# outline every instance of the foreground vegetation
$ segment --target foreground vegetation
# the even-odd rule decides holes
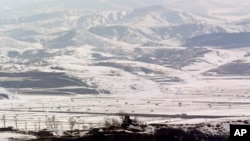
[[[33,135],[37,137],[37,139],[25,139],[29,141],[100,141],[159,141],[217,141],[228,141],[228,135],[223,133],[223,131],[220,131],[220,127],[218,123],[216,126],[214,126],[208,123],[199,124],[190,126],[191,125],[177,125],[177,126],[162,124],[155,124],[147,125],[137,119],[131,119],[129,115],[124,114],[121,117],[122,120],[112,119],[114,118],[105,119],[104,123],[104,127],[94,128],[87,130],[81,130],[77,129],[68,131],[64,131],[61,136],[56,135],[54,131],[50,131],[45,129],[35,132],[36,131],[23,132],[10,128],[1,128],[0,132],[4,132],[9,131],[17,133],[21,133],[26,134]],[[213,134],[200,130],[205,127],[208,127],[216,132],[222,132]],[[23,139],[16,139],[12,138],[12,140],[18,141]]]

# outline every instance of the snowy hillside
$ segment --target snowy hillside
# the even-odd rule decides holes
[[[226,48],[243,47],[248,47],[248,35],[249,27],[244,25],[248,24],[241,21],[231,23],[224,20],[202,16],[167,8],[162,6],[154,6],[142,8],[119,11],[97,11],[58,9],[32,15],[13,18],[5,18],[1,19],[1,35],[0,40],[1,54],[1,68],[2,72],[21,73],[8,82],[1,80],[1,85],[10,88],[18,87],[24,93],[33,91],[37,93],[42,93],[45,83],[51,80],[34,76],[21,77],[25,85],[18,82],[23,72],[39,71],[46,72],[56,72],[58,76],[53,81],[60,80],[62,77],[75,82],[73,83],[57,84],[54,90],[52,85],[49,93],[59,93],[64,90],[66,94],[87,93],[113,93],[120,92],[123,87],[125,92],[133,92],[149,91],[150,88],[145,87],[143,82],[148,82],[156,91],[165,92],[167,84],[188,82],[194,78],[190,73],[181,69],[197,64],[210,62],[209,63],[219,66],[224,65],[210,58],[202,59],[215,50],[205,46],[213,46]],[[33,90],[25,90],[33,83],[37,78],[42,86],[33,85]],[[124,85],[116,85],[116,81],[123,81]],[[112,76],[115,82],[107,81]],[[241,57],[248,52],[243,51]],[[81,88],[81,84],[78,81],[82,83],[84,88]],[[37,73],[45,76],[50,74],[43,74]],[[60,76],[64,72],[66,76]],[[197,74],[197,77],[202,74]]]
[[[14,98],[13,94],[12,94],[5,89],[0,87],[0,100],[5,100],[3,99],[8,100],[14,99]]]

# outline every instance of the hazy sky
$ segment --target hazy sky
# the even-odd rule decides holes
[[[167,7],[178,9],[185,11],[198,13],[203,14],[214,12],[229,12],[233,13],[235,12],[246,13],[250,13],[250,1],[246,0],[189,0],[0,0],[0,10],[3,11],[0,16],[11,14],[15,11],[23,12],[27,12],[33,10],[35,10],[47,7],[48,8],[52,7],[75,8],[87,9],[100,10],[117,10],[133,8],[139,7],[143,7],[155,5],[163,5]]]
[[[4,9],[11,9],[28,7],[31,5],[38,5],[39,3],[39,6],[55,6],[67,8],[75,8],[94,9],[102,10],[115,9],[119,9],[130,8],[146,6],[152,5],[156,5],[163,4],[164,2],[164,0],[0,0],[0,6]]]

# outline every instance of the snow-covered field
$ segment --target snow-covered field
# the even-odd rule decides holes
[[[0,107],[0,115],[5,117],[0,126],[10,126],[24,130],[36,130],[45,128],[49,128],[48,122],[53,116],[58,124],[57,129],[62,130],[70,129],[68,121],[70,117],[76,118],[79,123],[75,128],[81,128],[87,126],[101,126],[104,121],[105,117],[113,116],[121,112],[125,112],[135,116],[146,122],[153,123],[157,122],[170,123],[196,123],[219,119],[235,119],[248,118],[250,115],[247,113],[250,102],[249,96],[250,90],[249,86],[250,76],[234,76],[200,75],[205,72],[236,60],[249,60],[245,56],[247,49],[233,50],[212,50],[204,56],[199,58],[201,61],[196,62],[185,67],[180,70],[155,64],[126,60],[117,60],[111,59],[105,62],[127,65],[133,68],[147,68],[151,70],[156,70],[164,74],[145,73],[138,71],[132,72],[128,72],[121,69],[109,66],[95,66],[96,61],[88,54],[92,54],[91,47],[85,46],[83,50],[77,48],[74,55],[61,55],[50,59],[46,59],[48,65],[44,66],[40,65],[25,66],[25,71],[36,70],[42,70],[45,72],[52,72],[51,66],[62,68],[62,72],[86,82],[89,86],[96,85],[100,93],[104,90],[109,90],[111,94],[101,94],[93,95],[93,94],[56,95],[24,94],[22,90],[30,90],[26,88],[4,90],[6,89],[1,88],[1,93],[9,95],[9,100],[1,100]],[[165,76],[172,77],[177,77],[181,79],[181,82],[166,82],[156,81],[152,78],[160,77]],[[6,64],[1,67],[7,69],[12,65]],[[2,76],[1,81],[9,80],[10,78]],[[19,64],[15,64],[17,69]],[[74,87],[64,87],[68,89]],[[188,118],[182,117],[187,115]]]
[[[203,84],[199,83],[193,86],[187,85],[169,88],[169,93],[162,94],[156,93],[146,93],[114,95],[99,95],[69,96],[43,96],[19,95],[20,99],[14,100],[9,100],[1,101],[1,116],[5,115],[6,126],[12,126],[24,130],[35,130],[47,128],[46,121],[54,115],[60,130],[65,130],[69,128],[68,120],[70,117],[74,117],[79,121],[81,126],[98,125],[98,124],[103,125],[99,122],[104,122],[104,118],[123,111],[124,112],[133,114],[142,120],[150,123],[159,121],[163,121],[169,123],[194,123],[205,122],[215,118],[209,116],[221,116],[221,118],[242,119],[249,118],[248,109],[250,102],[248,94],[250,90],[247,84],[249,84],[249,80],[210,80]],[[179,117],[173,117],[170,115],[179,115],[181,114],[186,114],[189,116],[204,116],[200,118],[182,119]],[[80,128],[77,125],[76,128]]]
[[[0,140],[3,141],[9,141],[11,139],[15,139],[13,140],[18,139],[27,140],[36,139],[36,137],[31,135],[27,135],[15,133],[7,132],[1,132],[0,135]]]

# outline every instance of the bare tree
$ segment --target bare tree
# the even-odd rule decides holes
[[[56,129],[57,129],[58,125],[58,123],[55,116],[53,115],[51,118],[51,123],[53,128]]]
[[[127,113],[121,110],[120,110],[118,114],[121,120],[124,120],[125,115],[127,115]]]
[[[17,113],[14,117],[16,128],[17,130],[18,128],[18,127],[17,120],[18,122],[17,115],[18,117]]]
[[[25,121],[25,129],[27,133],[27,121]]]
[[[70,126],[70,130],[73,130],[75,125],[77,122],[75,118],[74,117],[70,117],[68,121]]]
[[[52,117],[48,117],[47,120],[47,127],[49,127],[51,129],[57,129],[58,127],[58,121],[57,121],[55,116],[53,115]]]
[[[61,131],[63,131],[63,123],[61,121],[60,125],[61,127]]]
[[[40,128],[41,124],[41,121],[39,117],[38,126],[38,130],[42,129]]]
[[[121,121],[117,120],[119,119],[113,118],[107,118],[107,116],[104,120],[104,126],[108,128],[108,127],[113,126],[121,126]]]
[[[4,128],[6,127],[6,118],[4,114],[2,117]]]
[[[80,125],[84,123],[84,120],[81,120],[78,116],[77,120],[78,130],[80,129]]]
[[[52,129],[52,121],[50,117],[48,117],[47,120],[47,127],[51,129]]]
[[[45,115],[45,124],[47,128],[49,128],[48,121],[48,117],[49,116]]]

